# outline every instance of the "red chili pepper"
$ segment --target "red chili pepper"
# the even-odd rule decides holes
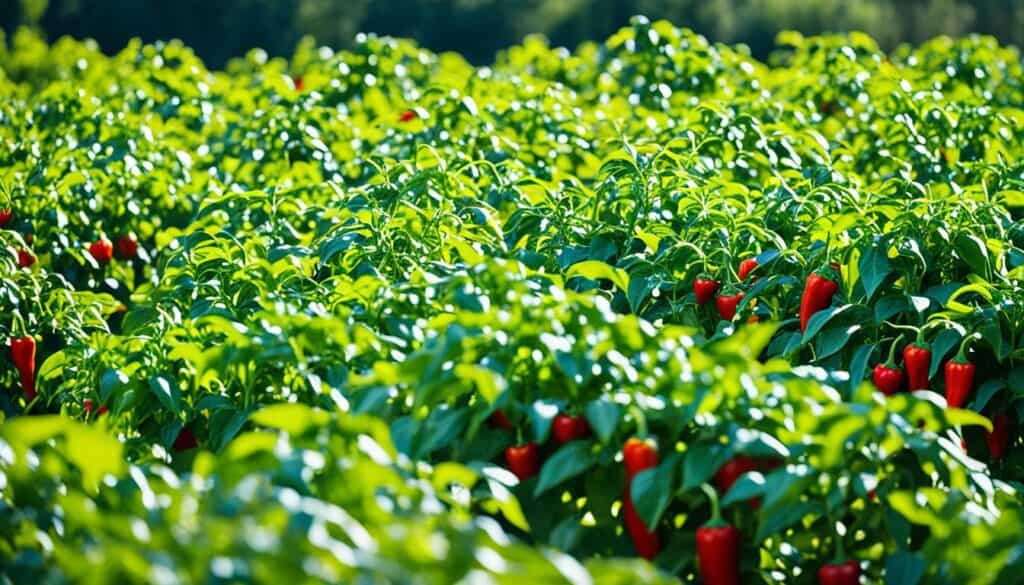
[[[834,264],[814,272],[808,276],[801,301],[800,312],[800,322],[801,332],[806,331],[808,322],[812,315],[831,306],[833,297],[839,288],[838,279],[838,273]]]
[[[694,282],[694,291],[698,305],[703,305],[714,297],[715,293],[720,289],[720,283],[706,276],[702,275],[696,278]]]
[[[111,242],[105,239],[100,239],[93,243],[89,247],[89,253],[99,264],[104,265],[110,262],[113,257],[113,246]]]
[[[577,439],[582,439],[589,435],[590,431],[589,425],[584,417],[559,414],[555,418],[552,424],[552,432],[557,443],[564,444]]]
[[[539,471],[539,456],[537,444],[530,442],[520,446],[510,446],[506,448],[505,453],[506,462],[510,470],[522,481],[526,480],[537,475]]]
[[[951,408],[960,408],[964,406],[973,389],[976,366],[967,360],[962,346],[960,353],[954,358],[945,364],[945,380],[947,404]]]
[[[911,391],[921,390],[929,387],[929,373],[932,356],[930,345],[926,343],[919,337],[918,341],[907,345],[904,350],[903,355],[909,384],[907,388]]]
[[[715,478],[719,491],[723,494],[727,493],[734,483],[745,473],[758,470],[757,462],[752,458],[744,456],[738,456],[721,466],[716,473]]]
[[[760,265],[755,258],[748,258],[741,262],[738,269],[738,276],[741,281],[745,280],[748,275],[756,268]]]
[[[738,305],[746,295],[742,292],[737,292],[730,295],[727,294],[719,295],[716,300],[717,308],[722,319],[728,321],[732,321],[736,314]]]
[[[85,411],[87,416],[93,412],[95,406],[91,398],[87,398],[83,400],[83,408]],[[98,415],[102,415],[108,412],[107,407],[100,405],[98,411]]]
[[[510,430],[514,427],[503,410],[497,409],[491,414],[490,419],[491,423],[496,426],[503,429]]]
[[[656,530],[651,530],[639,516],[632,501],[630,486],[633,478],[640,472],[657,466],[658,462],[658,453],[654,444],[637,438],[630,438],[623,447],[623,459],[626,470],[627,476],[623,499],[623,508],[625,524],[638,555],[644,559],[651,560],[655,558],[660,550],[660,540]]]
[[[9,223],[13,216],[12,210],[8,209],[0,209],[0,228],[3,228]]]
[[[1011,426],[1012,421],[1008,415],[1004,413],[996,414],[992,419],[993,429],[991,432],[986,431],[986,440],[991,458],[994,462],[1002,459],[1009,444]]]
[[[696,546],[702,585],[740,585],[739,556],[740,535],[738,530],[724,521],[721,516],[717,496],[712,488],[706,484],[701,487],[708,494],[712,507],[712,516],[708,523],[698,529],[696,536]]]
[[[35,376],[35,368],[36,342],[34,338],[28,335],[18,338],[12,338],[10,342],[11,348],[12,360],[16,368],[19,373],[23,391],[29,403],[36,397]]]
[[[824,565],[818,569],[818,579],[819,585],[858,585],[860,577],[860,565],[854,560],[850,560],[843,563],[837,563]]]
[[[26,250],[18,250],[18,263],[19,267],[25,268],[30,267],[36,263],[36,258],[30,251]]]
[[[402,113],[400,117],[400,122],[409,122],[415,119],[416,115],[415,111],[410,109]]]
[[[173,444],[173,448],[177,451],[184,451],[196,448],[199,446],[196,438],[192,431],[187,427],[183,427],[179,433]]]
[[[895,351],[900,339],[896,339],[891,346],[887,361],[885,363],[876,365],[872,374],[872,379],[876,387],[888,397],[898,392],[902,389],[904,382],[904,373],[895,362]]]
[[[293,83],[296,91],[302,91],[304,87],[304,81],[302,76],[296,75],[298,76],[293,77]]]
[[[131,234],[118,237],[115,243],[118,257],[122,259],[129,260],[136,256],[138,248],[138,242]]]

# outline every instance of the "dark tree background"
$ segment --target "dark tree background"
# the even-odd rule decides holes
[[[454,50],[476,63],[491,62],[496,51],[520,41],[525,34],[544,33],[556,44],[573,47],[585,40],[601,40],[626,23],[632,14],[643,14],[693,28],[715,41],[747,43],[756,56],[764,57],[771,49],[776,32],[792,28],[807,33],[855,30],[868,32],[887,48],[902,42],[918,42],[939,34],[960,35],[972,32],[992,34],[1005,43],[1024,44],[1024,0],[0,0],[0,27],[8,31],[20,25],[38,25],[51,39],[64,35],[95,38],[106,51],[117,51],[133,36],[148,41],[179,38],[190,45],[214,68],[256,46],[276,55],[288,55],[302,35],[312,35],[320,43],[344,49],[359,31],[413,38],[434,51]]]

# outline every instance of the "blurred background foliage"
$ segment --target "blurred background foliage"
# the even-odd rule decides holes
[[[604,39],[626,24],[631,15],[642,14],[692,28],[714,41],[748,44],[753,54],[763,60],[772,49],[775,36],[780,30],[793,29],[809,34],[858,30],[871,34],[886,50],[902,42],[917,43],[940,34],[957,36],[972,32],[995,35],[1001,42],[1024,45],[1024,0],[443,0],[0,0],[0,27],[8,31],[20,25],[38,26],[52,40],[64,35],[93,38],[108,52],[118,51],[134,36],[148,42],[178,38],[192,47],[213,68],[253,47],[262,47],[273,55],[290,55],[298,40],[311,34],[317,42],[337,48],[349,48],[357,31],[412,38],[433,51],[457,51],[474,63],[492,63],[495,52],[520,41],[526,34],[543,33],[555,44],[573,48],[583,41]]]

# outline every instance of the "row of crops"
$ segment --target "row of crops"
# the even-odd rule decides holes
[[[255,51],[212,73],[181,43],[133,44],[109,58],[90,43],[62,39],[49,46],[28,30],[15,33],[0,50],[0,320],[0,397],[0,571],[3,583],[576,583],[1010,583],[1024,573],[1023,445],[1024,393],[1024,79],[1019,53],[988,38],[941,39],[885,54],[865,35],[806,37],[785,33],[770,65],[671,25],[637,18],[607,41],[568,52],[531,37],[484,68],[398,40],[361,35],[353,51],[335,52],[303,43],[289,61]]]

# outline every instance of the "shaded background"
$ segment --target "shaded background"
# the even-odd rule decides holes
[[[106,52],[116,52],[135,36],[148,42],[176,37],[186,42],[212,67],[220,67],[228,59],[260,46],[273,55],[289,55],[300,37],[311,34],[319,43],[342,49],[350,45],[355,32],[363,31],[412,38],[433,51],[454,50],[476,64],[492,62],[495,52],[518,42],[529,33],[544,33],[556,44],[572,48],[586,40],[603,40],[637,14],[669,19],[675,24],[692,28],[714,41],[747,43],[757,57],[764,58],[771,49],[776,32],[788,28],[808,32],[862,30],[872,35],[886,49],[903,42],[919,42],[939,34],[960,35],[975,31],[994,35],[1004,43],[1024,45],[1024,0],[0,0],[0,27],[8,31],[20,25],[38,25],[51,40],[63,35],[95,38]]]

